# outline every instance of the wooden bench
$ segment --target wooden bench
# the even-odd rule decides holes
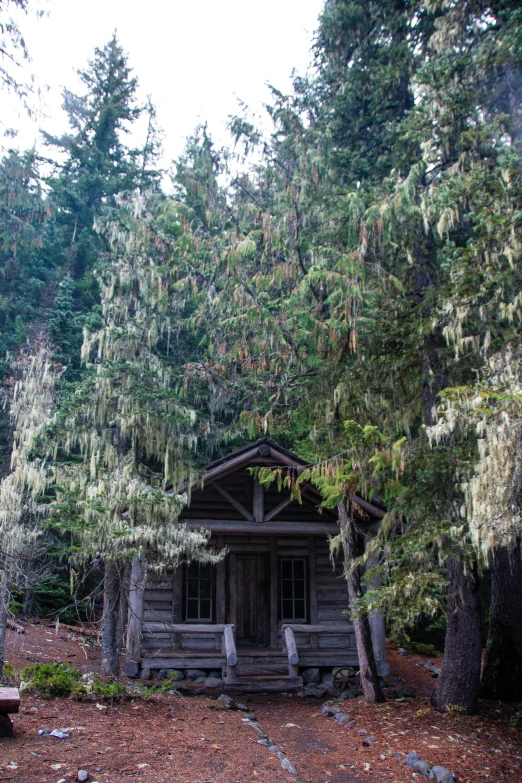
[[[18,688],[10,687],[0,687],[0,737],[13,737],[13,726],[8,714],[18,713],[20,705],[20,696]]]

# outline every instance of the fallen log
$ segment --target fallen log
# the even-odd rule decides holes
[[[15,631],[19,634],[24,634],[25,632],[25,628],[21,625],[14,622],[8,619],[7,620],[7,627],[11,630]]]

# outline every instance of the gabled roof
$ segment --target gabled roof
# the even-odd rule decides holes
[[[263,438],[211,463],[205,467],[202,477],[202,485],[204,486],[248,465],[255,463],[267,466],[271,464],[275,467],[288,467],[303,468],[311,465],[297,455],[281,446],[269,438]],[[382,506],[356,495],[355,501],[366,513],[379,519],[385,515],[385,510]],[[317,494],[318,502],[320,498],[319,493],[314,487],[310,486],[309,489]]]

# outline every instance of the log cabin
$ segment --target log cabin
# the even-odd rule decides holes
[[[139,560],[132,567],[127,638],[127,659],[136,674],[141,670],[192,669],[221,671],[228,691],[292,691],[303,687],[300,671],[307,667],[358,666],[353,626],[347,615],[347,591],[341,556],[331,557],[329,538],[339,533],[336,512],[318,508],[321,499],[312,484],[302,488],[302,504],[292,499],[288,490],[279,490],[275,484],[266,490],[248,469],[255,467],[281,467],[287,470],[300,470],[308,463],[269,439],[260,440],[208,465],[179,520],[189,527],[211,530],[210,544],[227,555],[215,566],[191,562],[161,576],[146,575]],[[356,497],[357,528],[361,550],[375,534],[385,511],[380,505]],[[371,618],[372,636],[379,674],[386,674],[383,617],[377,614]]]

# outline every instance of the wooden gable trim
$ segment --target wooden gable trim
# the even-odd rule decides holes
[[[207,485],[212,487],[218,491],[237,511],[239,511],[246,520],[250,522],[258,521],[254,517],[243,505],[226,490],[222,487],[215,481],[214,481]]]

